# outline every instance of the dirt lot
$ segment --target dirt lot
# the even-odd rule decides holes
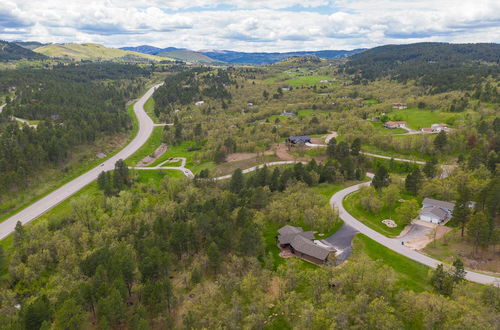
[[[226,158],[226,162],[234,162],[255,158],[258,156],[257,153],[232,153],[234,154],[229,154]],[[275,151],[271,150],[267,150],[269,151],[265,151],[262,155],[266,156],[267,155],[273,155]]]

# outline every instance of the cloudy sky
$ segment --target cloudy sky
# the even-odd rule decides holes
[[[408,43],[424,41],[467,42],[500,42],[500,0],[236,0],[0,0],[0,40],[35,40],[43,42],[95,42],[114,47],[148,44],[160,47],[173,46],[194,49],[229,49],[245,51],[278,51],[332,49],[349,49],[374,46],[391,43]]]

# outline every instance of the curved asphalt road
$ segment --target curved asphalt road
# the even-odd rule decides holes
[[[78,191],[95,180],[102,171],[108,171],[114,169],[114,163],[120,159],[126,159],[139,149],[149,138],[153,130],[154,124],[143,108],[146,101],[150,98],[157,87],[162,84],[158,84],[149,89],[134,105],[134,112],[137,117],[139,125],[139,129],[137,134],[131,142],[115,155],[107,160],[102,164],[92,169],[71,181],[34,203],[4,221],[0,223],[0,240],[6,237],[13,232],[18,221],[25,224],[35,219]]]
[[[338,210],[339,216],[346,224],[379,243],[392,250],[406,257],[435,269],[442,262],[427,256],[409,248],[401,244],[401,240],[396,238],[389,238],[368,227],[359,221],[347,212],[343,206],[343,201],[345,197],[361,188],[362,186],[371,184],[370,182],[367,182],[351,186],[336,193],[330,198],[330,205]],[[471,281],[483,284],[500,284],[500,278],[470,271],[467,271],[465,278],[470,281]]]

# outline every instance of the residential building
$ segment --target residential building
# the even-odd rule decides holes
[[[285,110],[283,110],[283,113],[282,111],[281,116],[296,116],[296,113],[292,112],[289,112]]]
[[[293,145],[300,144],[311,143],[311,138],[307,136],[292,136],[288,138],[287,137],[286,142],[288,143],[295,144]]]
[[[393,103],[392,106],[393,109],[407,109],[407,104],[403,103]]]
[[[328,261],[328,258],[335,254],[335,251],[332,247],[331,249],[318,245],[314,241],[314,232],[310,231],[303,232],[303,228],[287,225],[278,230],[279,235],[276,237],[280,248],[283,249],[289,249],[294,255],[311,262],[318,264],[322,264]]]
[[[389,129],[404,128],[407,126],[407,122],[405,121],[387,121],[384,125],[384,127]]]
[[[451,218],[453,209],[455,204],[451,202],[442,201],[429,198],[425,198],[422,203],[422,208],[420,211],[420,220],[436,224],[442,223],[450,218]]]
[[[202,101],[199,101],[195,103],[195,106],[200,106],[204,104],[206,102]]]

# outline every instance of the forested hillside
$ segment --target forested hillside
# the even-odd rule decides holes
[[[429,88],[432,93],[436,93],[460,89],[471,89],[471,86],[480,82],[482,78],[490,76],[498,79],[500,72],[500,44],[456,44],[434,43],[419,43],[407,45],[389,45],[376,47],[350,57],[344,67],[346,73],[359,75],[355,80],[358,84],[364,80],[372,81],[384,77],[389,77],[401,82],[416,80],[419,85]]]
[[[5,41],[0,40],[0,62],[11,61],[23,59],[34,60],[39,60],[47,58],[46,56],[34,52],[28,49],[23,47],[16,44]]]
[[[7,98],[8,104],[0,115],[0,190],[4,193],[14,187],[19,188],[28,183],[31,175],[45,166],[59,164],[67,158],[74,146],[94,141],[101,134],[111,135],[129,129],[132,121],[125,110],[125,102],[136,95],[142,86],[135,79],[150,75],[147,71],[135,66],[111,64],[85,64],[83,65],[57,66],[52,69],[24,69],[2,72],[0,79],[0,93],[12,93]],[[35,128],[27,126],[19,127],[18,122],[12,120],[11,116],[37,121],[39,125]]]

